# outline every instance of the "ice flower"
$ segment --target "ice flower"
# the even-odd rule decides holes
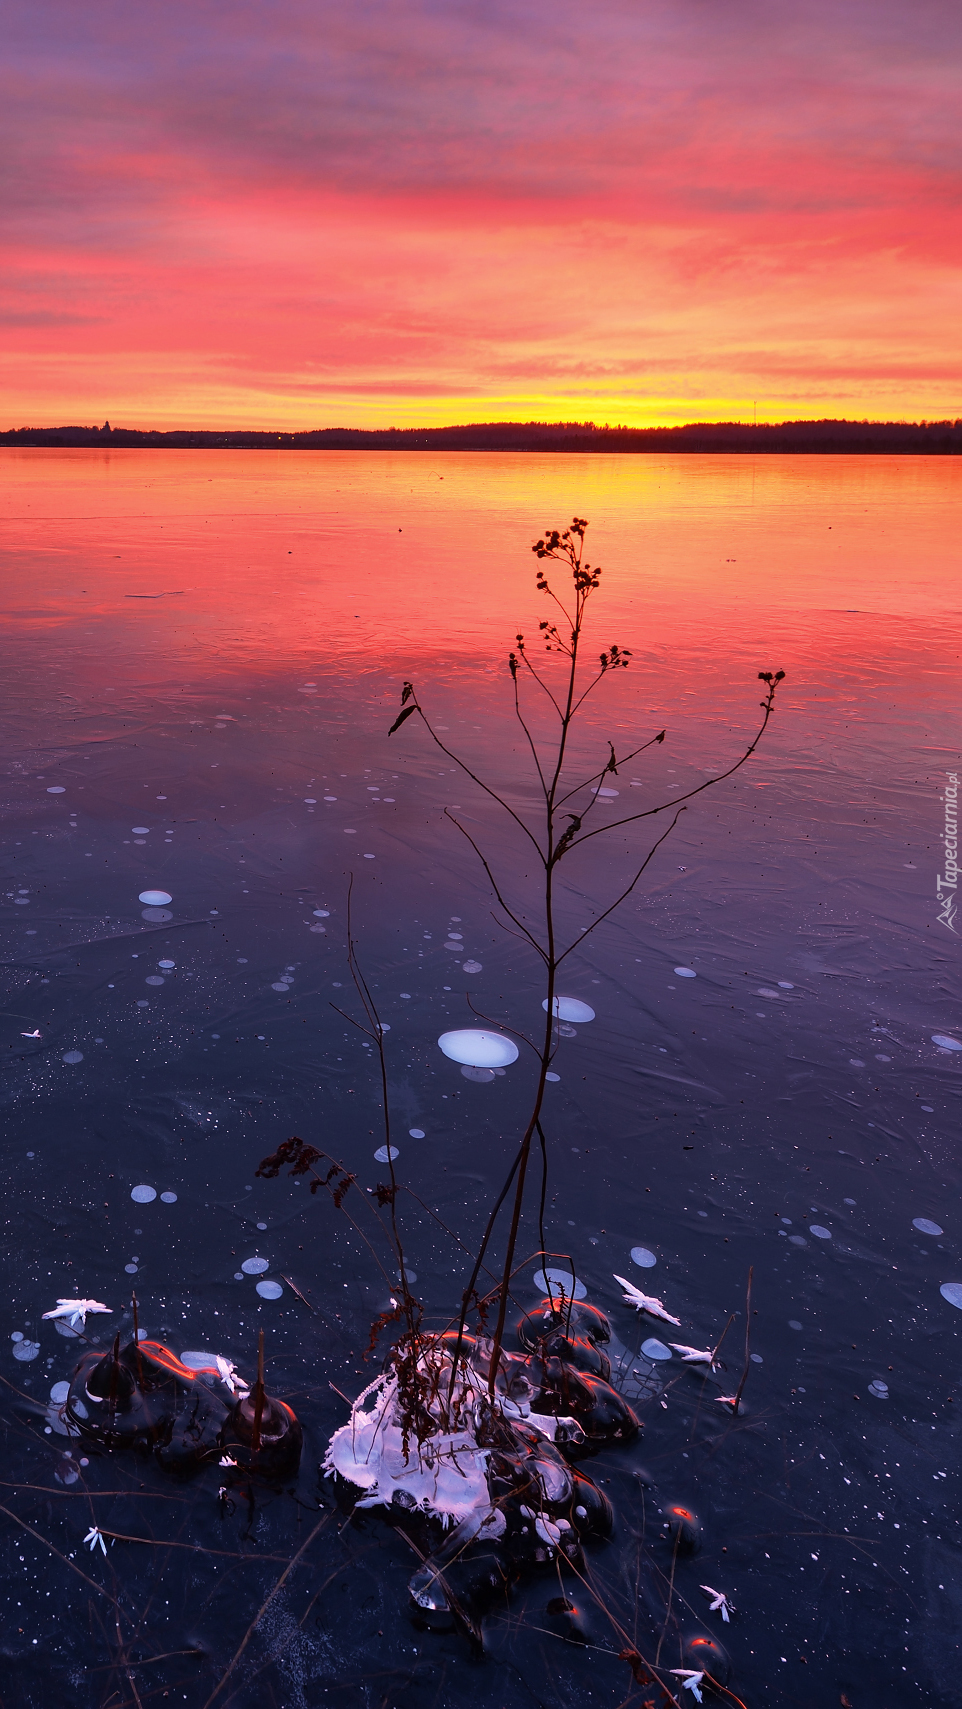
[[[58,1299],[56,1308],[43,1314],[43,1320],[63,1318],[67,1320],[71,1328],[84,1327],[86,1315],[90,1313],[109,1313],[114,1309],[94,1300],[82,1299]]]
[[[650,1315],[680,1327],[680,1320],[670,1314],[659,1300],[646,1295],[621,1276],[615,1275],[614,1278],[625,1290],[623,1297],[626,1303],[632,1306],[637,1310],[646,1312]]]
[[[691,1691],[695,1700],[700,1703],[704,1700],[699,1686],[705,1677],[704,1671],[679,1669],[671,1669],[671,1674],[682,1679],[682,1689],[686,1689]]]
[[[713,1351],[699,1350],[683,1344],[677,1344],[671,1343],[671,1348],[680,1354],[684,1363],[691,1365],[704,1364],[713,1369],[715,1364]]]
[[[735,1611],[726,1594],[718,1591],[707,1585],[701,1585],[700,1587],[710,1599],[710,1612],[720,1611],[724,1623],[730,1623],[731,1613]]]

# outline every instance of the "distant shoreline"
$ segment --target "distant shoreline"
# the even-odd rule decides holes
[[[752,425],[726,422],[650,428],[598,427],[590,423],[495,423],[448,427],[374,430],[332,428],[283,433],[255,430],[212,431],[194,430],[155,431],[110,427],[19,428],[0,433],[0,446],[12,448],[81,448],[338,450],[445,451],[638,454],[663,453],[772,455],[962,455],[962,419],[920,423],[825,420]]]

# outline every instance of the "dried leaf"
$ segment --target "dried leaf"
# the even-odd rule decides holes
[[[416,705],[406,707],[398,716],[388,731],[388,736],[392,735],[403,725],[405,721],[419,709]]]

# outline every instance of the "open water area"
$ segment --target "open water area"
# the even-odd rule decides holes
[[[954,459],[676,457],[35,450],[0,456],[3,639],[2,1148],[3,1706],[436,1709],[575,1709],[668,1701],[617,1658],[626,1647],[677,1668],[685,1639],[710,1633],[731,1656],[730,1702],[882,1709],[959,1703],[961,1312],[941,1288],[962,1282],[960,924],[939,916],[946,786],[959,768],[961,466]],[[634,655],[589,700],[574,757],[587,768],[666,729],[665,741],[620,769],[594,811],[615,820],[686,793],[730,766],[758,728],[761,669],[787,672],[759,751],[735,776],[693,798],[627,903],[578,945],[667,820],[620,828],[565,865],[558,908],[573,949],[560,986],[596,1017],[562,1030],[545,1112],[549,1162],[546,1231],[628,1351],[627,1371],[657,1372],[637,1440],[586,1463],[616,1508],[614,1539],[589,1549],[586,1582],[564,1579],[588,1642],[565,1642],[557,1572],[528,1579],[487,1617],[482,1660],[459,1634],[418,1631],[406,1612],[412,1549],[373,1512],[348,1517],[317,1470],[327,1441],[385,1356],[365,1352],[391,1287],[368,1246],[385,1137],[376,1053],[340,1011],[360,1015],[345,954],[348,883],[359,957],[385,1026],[399,1211],[426,1326],[448,1326],[529,1110],[537,1064],[529,1053],[488,1082],[469,1079],[437,1047],[443,1031],[487,1023],[538,1036],[543,991],[535,957],[503,923],[459,817],[528,919],[538,910],[537,874],[504,815],[412,721],[387,737],[409,678],[445,740],[523,816],[537,804],[505,659],[519,628],[533,645],[545,609],[530,543],[574,514],[589,518],[588,556],[605,570],[589,616],[590,653],[616,642]],[[223,1354],[251,1379],[263,1328],[269,1389],[294,1407],[306,1434],[299,1480],[248,1503],[218,1500],[219,1466],[175,1476],[143,1456],[83,1449],[59,1432],[50,1398],[85,1347],[132,1336],[132,1288],[146,1334],[174,1350]],[[339,1209],[295,1179],[257,1177],[259,1161],[295,1133],[357,1176]],[[639,1353],[651,1337],[711,1348],[734,1313],[714,1376]],[[73,1294],[106,1304],[78,1340],[42,1315]],[[698,1516],[699,1552],[674,1555],[663,1519],[672,1503]],[[660,1298],[681,1329],[635,1315],[615,1275]],[[750,1268],[750,1370],[737,1417],[725,1402],[742,1376]],[[541,1298],[530,1260],[515,1281],[518,1316]],[[534,1182],[520,1250],[539,1247]],[[701,1586],[725,1592],[736,1611],[726,1625]]]

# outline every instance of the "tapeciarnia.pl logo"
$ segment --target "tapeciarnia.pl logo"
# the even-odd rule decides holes
[[[958,773],[948,771],[944,795],[940,798],[944,801],[945,819],[942,840],[944,844],[944,870],[937,876],[936,885],[938,908],[937,920],[952,932],[956,932],[958,873]]]

